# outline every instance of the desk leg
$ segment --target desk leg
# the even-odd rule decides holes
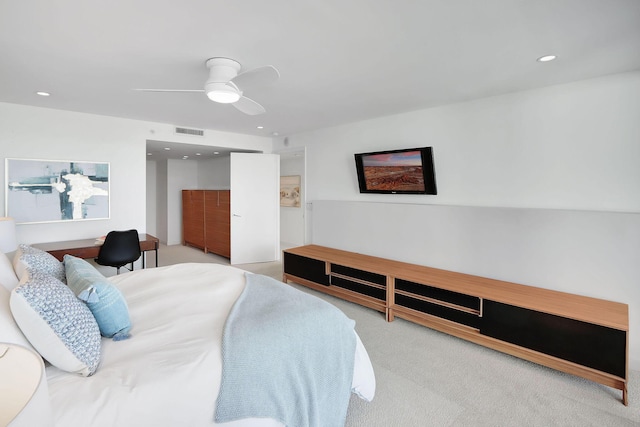
[[[143,251],[142,254],[142,269],[145,269],[145,263],[146,255],[146,251]]]
[[[155,251],[155,263],[156,269],[158,266],[158,248],[159,244],[157,243],[156,242]]]

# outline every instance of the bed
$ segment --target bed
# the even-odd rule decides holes
[[[209,426],[220,425],[232,427],[252,426],[259,427],[282,426],[281,420],[260,416],[215,423],[214,418],[223,372],[223,336],[228,318],[236,302],[245,291],[250,273],[234,267],[211,264],[188,263],[136,271],[108,278],[108,282],[119,290],[126,302],[131,328],[126,330],[132,337],[120,340],[102,337],[99,366],[88,376],[68,372],[50,364],[45,367],[54,426],[90,426],[94,427],[151,425],[156,426]],[[354,330],[355,342],[351,382],[344,405],[348,406],[349,395],[353,393],[366,400],[371,400],[375,393],[375,379],[371,363],[362,343]],[[0,342],[16,341],[16,333],[8,337],[6,325],[0,328]],[[6,289],[4,300],[0,297],[0,311],[13,309],[13,294],[11,304],[7,304]],[[254,390],[243,390],[243,399],[252,399]],[[256,348],[246,352],[265,353],[266,349]],[[309,425],[323,425],[322,420],[309,421]]]

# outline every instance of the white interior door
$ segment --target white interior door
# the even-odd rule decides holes
[[[279,259],[280,246],[279,242],[280,228],[279,183],[280,156],[275,154],[231,153],[230,179],[231,209],[231,264],[239,264],[274,261]]]

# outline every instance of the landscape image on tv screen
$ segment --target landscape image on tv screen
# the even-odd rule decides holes
[[[366,155],[362,157],[362,162],[367,190],[390,191],[410,191],[421,192],[425,191],[424,174],[423,175],[421,152],[417,150],[394,153],[389,153]]]

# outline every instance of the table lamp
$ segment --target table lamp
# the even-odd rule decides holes
[[[16,234],[16,230],[15,223],[14,219],[10,217],[0,217],[0,251],[5,253],[9,253],[15,251],[18,246]]]
[[[52,426],[51,410],[43,360],[38,354],[24,347],[9,343],[0,343],[0,399],[0,425],[14,427]]]

